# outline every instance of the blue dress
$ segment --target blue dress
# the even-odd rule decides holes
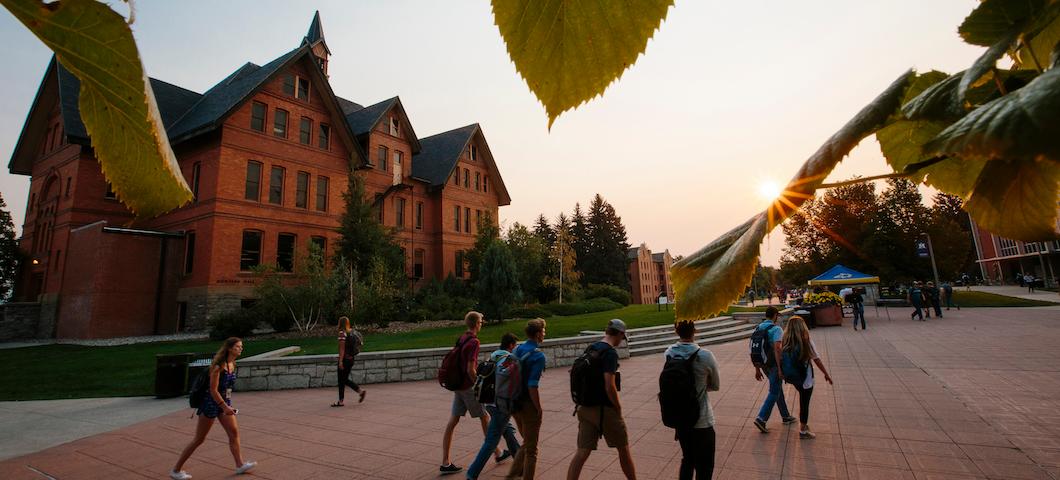
[[[222,370],[219,377],[218,390],[226,404],[231,407],[231,392],[236,379],[236,373]],[[204,415],[209,418],[216,418],[223,413],[223,409],[218,405],[211,394],[207,394],[202,404],[195,414],[200,415]]]

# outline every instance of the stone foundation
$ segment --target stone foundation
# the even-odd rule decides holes
[[[39,329],[41,304],[33,302],[4,303],[0,308],[0,341],[6,341],[39,338]]]

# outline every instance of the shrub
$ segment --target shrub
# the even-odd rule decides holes
[[[416,292],[408,308],[408,320],[413,321],[436,320],[453,320],[462,319],[466,313],[474,308],[475,300],[466,295],[467,290],[460,282],[450,275],[451,280],[447,279],[445,283],[433,280]]]
[[[583,296],[590,299],[597,298],[607,298],[623,306],[628,306],[631,302],[631,295],[629,291],[618,286],[603,284],[589,284],[584,291]]]
[[[623,306],[607,298],[594,298],[582,302],[558,304],[559,303],[552,303],[542,306],[555,315],[563,316],[567,316],[584,314],[611,310],[620,308]]]
[[[252,309],[238,309],[215,315],[210,321],[210,338],[216,340],[221,340],[231,337],[245,337],[251,334],[257,326],[259,322],[259,318]]]
[[[515,307],[511,309],[508,316],[511,318],[527,319],[538,318],[548,318],[553,316],[552,312],[537,304],[533,304],[520,307]]]

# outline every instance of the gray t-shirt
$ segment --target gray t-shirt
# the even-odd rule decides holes
[[[694,361],[693,365],[700,405],[700,417],[694,428],[705,428],[712,427],[715,423],[713,412],[707,395],[707,391],[719,391],[720,381],[716,359],[710,351],[699,347],[694,343],[678,342],[668,348],[665,353],[666,357],[686,359],[699,348],[698,359]]]

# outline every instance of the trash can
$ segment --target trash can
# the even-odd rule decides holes
[[[190,390],[194,384],[195,379],[202,373],[208,371],[212,360],[209,354],[203,355],[196,355],[194,359],[188,364],[187,373],[187,380],[184,393],[190,393]]]
[[[802,309],[793,312],[793,314],[802,317],[805,321],[808,328],[814,328],[816,325],[815,320],[813,316],[812,310]]]
[[[166,398],[179,396],[185,393],[186,389],[188,364],[195,355],[190,353],[183,353],[179,354],[156,354],[156,363],[155,394],[156,398]]]

